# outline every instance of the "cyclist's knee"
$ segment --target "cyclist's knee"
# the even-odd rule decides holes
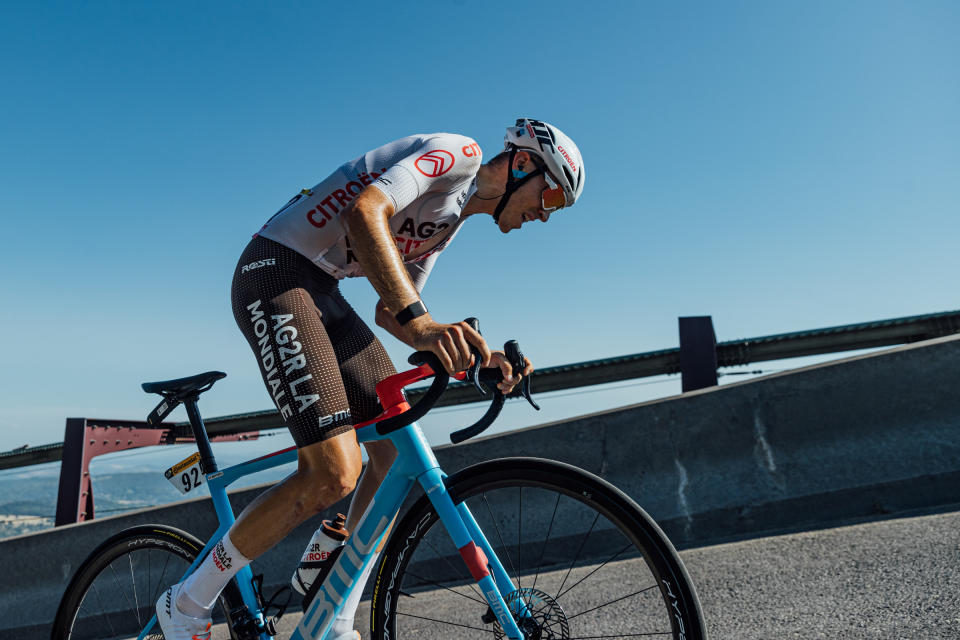
[[[323,472],[308,472],[306,483],[306,493],[314,498],[314,510],[319,511],[333,503],[348,496],[354,490],[360,472],[351,470],[341,470],[337,473]]]
[[[349,495],[355,488],[358,475],[351,470],[343,470],[336,472],[329,470],[299,469],[290,480],[294,481],[297,486],[297,496],[293,506],[297,515],[301,517],[309,517],[327,508],[333,504]]]
[[[332,439],[301,449],[299,453],[300,464],[294,480],[298,488],[297,511],[303,511],[305,515],[311,515],[328,507],[339,500],[349,495],[354,489],[362,469],[360,450],[354,439],[351,443],[347,438],[336,442]]]

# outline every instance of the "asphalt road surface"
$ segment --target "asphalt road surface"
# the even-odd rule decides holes
[[[816,639],[881,638],[888,639],[960,639],[960,511],[912,518],[901,518],[824,530],[764,538],[685,551],[680,554],[696,584],[711,639],[791,638]],[[602,598],[606,586],[618,589],[623,579],[641,567],[639,559],[609,564],[594,576],[605,575],[606,583],[593,579],[590,596]],[[420,640],[448,640],[452,638],[493,637],[490,633],[426,624],[411,634]],[[439,619],[463,603],[462,596],[439,592],[435,600],[441,604],[425,614]],[[286,637],[299,620],[299,615],[289,614],[280,621],[281,637]],[[369,602],[362,602],[357,618],[366,639]]]

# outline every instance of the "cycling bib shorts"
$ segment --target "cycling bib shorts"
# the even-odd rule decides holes
[[[341,294],[337,280],[296,251],[263,237],[255,237],[247,246],[236,267],[232,287],[232,303],[235,320],[256,355],[264,382],[273,401],[289,428],[297,446],[304,447],[349,431],[355,424],[372,419],[382,411],[375,390],[376,383],[396,372],[382,345]]]

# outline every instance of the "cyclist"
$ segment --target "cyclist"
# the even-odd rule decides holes
[[[419,296],[435,261],[470,216],[488,213],[504,234],[532,220],[547,221],[553,211],[573,204],[583,191],[585,173],[578,147],[554,125],[523,117],[506,131],[504,150],[484,165],[480,148],[472,138],[446,133],[412,135],[386,144],[344,164],[322,182],[297,194],[256,233],[240,258],[234,274],[232,300],[235,319],[255,353],[266,387],[298,446],[298,470],[253,501],[192,575],[160,596],[155,609],[166,640],[202,640],[209,637],[210,611],[220,592],[236,572],[284,538],[294,527],[356,490],[348,511],[347,531],[356,527],[397,453],[388,441],[367,444],[368,466],[359,482],[362,455],[352,425],[375,418],[381,411],[374,385],[396,372],[381,344],[340,294],[338,279],[365,275],[380,296],[375,312],[376,323],[412,348],[433,351],[450,373],[465,369],[472,361],[470,345],[479,348],[484,366],[497,366],[503,371],[502,391],[508,392],[534,369],[528,360],[523,372],[514,372],[503,353],[490,350],[482,337],[465,322],[447,324],[434,321]],[[374,560],[363,573],[330,632],[333,640],[357,640],[353,617]],[[305,592],[319,572],[316,562],[303,562],[291,579],[296,590]]]

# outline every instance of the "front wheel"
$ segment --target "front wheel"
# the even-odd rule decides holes
[[[595,475],[566,464],[535,458],[507,458],[474,465],[448,478],[446,484],[455,504],[465,503],[513,582],[513,590],[502,597],[516,611],[526,609],[530,614],[517,621],[527,640],[559,640],[644,637],[699,640],[707,637],[696,591],[673,546],[653,520],[629,496]],[[426,496],[413,506],[393,532],[378,569],[372,603],[371,622],[374,639],[391,640],[506,637],[450,539]]]
[[[55,618],[52,633],[52,640],[93,640],[136,639],[155,613],[154,604],[166,588],[178,581],[202,550],[203,544],[193,536],[181,530],[161,525],[145,525],[124,530],[101,544],[83,563],[66,589]],[[240,601],[232,582],[214,610],[211,640],[234,638],[227,613]],[[155,624],[146,638],[153,639],[164,638],[159,627]]]

